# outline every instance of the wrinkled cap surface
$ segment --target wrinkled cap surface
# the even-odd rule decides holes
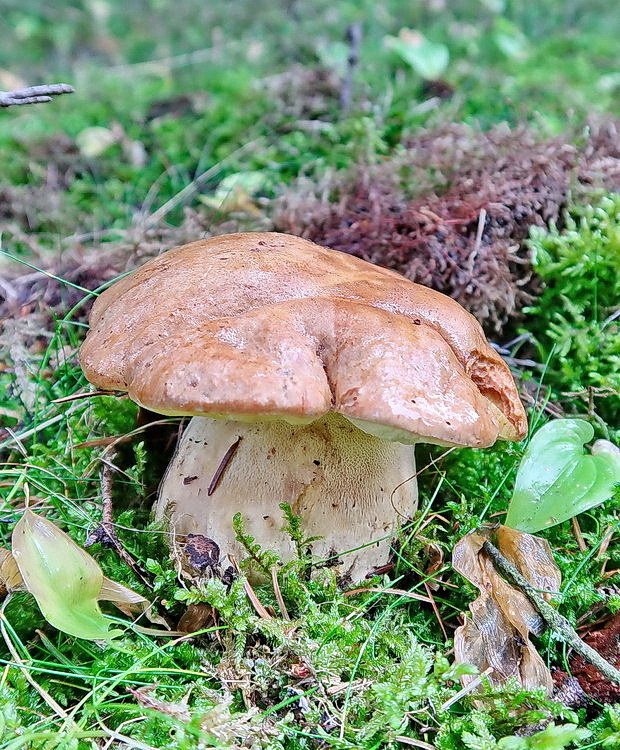
[[[161,414],[221,417],[232,419],[281,419],[304,424],[332,411],[339,412],[366,431],[399,442],[429,441],[449,445],[489,446],[498,438],[521,439],[527,431],[526,417],[509,370],[487,341],[478,322],[454,300],[378,266],[293,236],[275,233],[247,233],[221,236],[179,247],[155,258],[102,293],[92,308],[89,333],[79,355],[87,379],[99,388],[127,391],[134,401]]]

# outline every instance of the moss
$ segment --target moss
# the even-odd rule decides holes
[[[290,232],[393,269],[416,281],[454,297],[494,333],[520,316],[523,306],[534,301],[541,282],[531,267],[527,237],[532,225],[544,230],[549,222],[558,222],[572,192],[596,185],[620,186],[620,161],[615,139],[595,127],[588,140],[577,146],[572,135],[543,140],[528,128],[510,129],[502,125],[485,132],[462,125],[452,125],[414,135],[386,158],[380,157],[376,148],[371,153],[375,161],[365,160],[315,181],[303,178],[285,190],[276,205],[274,224],[277,229]]]
[[[620,329],[616,306],[620,293],[620,194],[612,194],[591,205],[575,206],[565,213],[562,227],[552,226],[550,230],[532,229],[529,243],[533,256],[533,266],[545,285],[536,303],[527,309],[527,331],[535,337],[540,361],[552,352],[545,380],[573,409],[582,410],[591,401],[591,414],[615,429],[620,420]]]

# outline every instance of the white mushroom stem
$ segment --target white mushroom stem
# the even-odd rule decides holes
[[[285,562],[295,557],[295,544],[282,529],[284,521],[280,503],[286,503],[302,519],[305,537],[321,537],[310,546],[313,559],[336,562],[339,575],[354,581],[360,581],[371,571],[387,563],[390,557],[390,541],[403,521],[410,517],[418,504],[413,447],[387,441],[363,432],[342,416],[332,413],[309,424],[292,425],[282,421],[245,422],[197,417],[192,419],[181,440],[174,458],[161,485],[156,511],[158,518],[169,517],[177,534],[202,534],[218,543],[223,559],[231,552],[237,559],[247,557],[246,552],[235,538],[231,520],[236,513],[241,513],[246,531],[265,549],[275,550]]]

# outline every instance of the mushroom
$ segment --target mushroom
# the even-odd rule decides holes
[[[156,515],[168,518],[178,534],[201,534],[217,542],[223,554],[245,556],[232,528],[233,515],[241,513],[247,531],[262,547],[276,550],[284,561],[295,555],[293,540],[281,532],[283,502],[302,518],[304,533],[312,538],[312,557],[330,560],[344,577],[356,581],[389,561],[390,542],[402,520],[410,517],[417,505],[413,444],[427,442],[448,446],[490,447],[497,439],[518,440],[526,435],[527,421],[509,369],[486,340],[479,323],[453,299],[352,256],[318,246],[304,239],[279,233],[230,234],[192,243],[162,254],[104,291],[93,304],[88,335],[79,355],[87,379],[101,389],[122,390],[144,408],[166,415],[192,416],[160,487]]]

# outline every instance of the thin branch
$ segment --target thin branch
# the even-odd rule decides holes
[[[0,107],[6,107],[37,103],[42,103],[51,101],[52,97],[75,92],[74,88],[67,84],[51,84],[34,86],[14,91],[0,91]]]
[[[429,597],[414,592],[396,588],[358,587],[360,588],[350,589],[343,592],[343,596],[347,597],[363,593],[392,594],[421,601],[427,603],[432,603]]]
[[[573,534],[577,542],[579,548],[581,552],[587,552],[587,546],[583,537],[579,523],[576,516],[571,519],[571,523]]]
[[[342,110],[346,112],[350,109],[352,97],[353,79],[355,71],[359,63],[360,57],[360,49],[362,37],[362,23],[354,23],[347,28],[346,33],[346,40],[348,47],[347,69],[343,80],[340,95],[340,105]]]
[[[420,748],[423,750],[434,750],[435,746],[420,740],[415,739],[407,737],[403,735],[398,735],[394,737],[394,740],[400,743],[413,747]]]
[[[116,468],[113,462],[116,456],[116,452],[112,451],[107,460],[103,461],[101,473],[102,521],[99,527],[88,537],[84,546],[89,546],[96,542],[106,543],[113,547],[121,559],[147,587],[152,588],[147,573],[131,555],[124,548],[117,536],[113,519],[113,506],[112,502],[113,484],[113,474]]]
[[[489,667],[478,675],[474,679],[440,706],[439,712],[445,711],[464,697],[474,690],[483,682],[484,678],[493,672],[493,667]]]
[[[527,596],[549,628],[564,642],[568,644],[572,649],[590,663],[603,675],[610,681],[620,686],[620,671],[607,661],[600,654],[581,639],[566,618],[559,614],[536,590],[523,576],[511,562],[507,560],[491,542],[485,540],[483,548],[498,569],[507,579]]]
[[[173,210],[187,203],[195,197],[200,191],[204,183],[222,172],[229,163],[240,156],[263,139],[260,137],[239,147],[225,157],[218,163],[212,166],[187,185],[155,211],[138,222],[138,226],[142,231],[157,225],[161,221]]]
[[[273,619],[271,615],[262,603],[248,580],[244,576],[243,583],[244,591],[257,613],[261,618],[269,620]],[[233,555],[229,554],[228,557],[235,572],[240,576],[240,569],[237,560]]]
[[[448,641],[449,639],[445,626],[443,622],[438,608],[433,596],[432,591],[427,581],[424,581],[424,586],[430,600],[433,611],[443,633],[445,640]]]
[[[277,568],[274,566],[271,571],[272,582],[276,599],[282,615],[283,619],[290,620],[290,617],[285,604],[282,594],[278,579]]]
[[[212,496],[216,490],[228,465],[234,456],[240,444],[242,438],[240,435],[235,442],[228,448],[216,470],[216,471],[209,485],[207,492],[207,496]]]

